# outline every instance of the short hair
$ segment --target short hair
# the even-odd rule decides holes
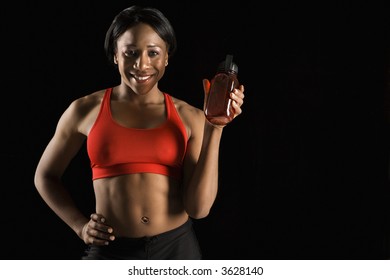
[[[144,23],[150,25],[154,30],[165,42],[167,46],[169,56],[172,56],[176,52],[177,44],[175,32],[171,24],[162,12],[155,8],[149,7],[143,7],[136,5],[134,5],[123,10],[118,14],[115,17],[106,33],[104,44],[104,49],[107,57],[110,63],[113,63],[113,58],[117,50],[117,40],[126,30],[140,23]]]

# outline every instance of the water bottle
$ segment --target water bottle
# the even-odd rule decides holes
[[[225,125],[231,121],[232,121],[234,115],[234,111],[232,107],[232,99],[230,98],[230,94],[234,89],[239,87],[239,82],[237,78],[238,67],[233,61],[233,55],[227,55],[225,60],[219,64],[215,76],[211,79],[210,84],[210,88],[205,107],[204,111],[205,115],[209,122],[218,125]]]

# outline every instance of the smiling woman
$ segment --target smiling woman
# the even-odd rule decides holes
[[[192,224],[192,220],[206,217],[214,203],[218,189],[218,169],[219,147],[224,126],[210,122],[206,119],[203,111],[161,90],[158,85],[165,72],[169,59],[176,50],[175,32],[168,20],[159,10],[148,7],[132,6],[121,11],[114,19],[106,34],[104,47],[109,61],[114,64],[121,77],[119,85],[102,89],[74,100],[61,116],[54,134],[42,155],[35,172],[35,185],[40,195],[52,209],[79,237],[88,246],[82,259],[202,259],[202,254]],[[73,158],[78,154],[85,141],[91,166],[96,209],[88,218],[77,208],[62,179]],[[244,87],[243,85],[229,93],[235,118],[242,113],[241,107],[244,97]],[[203,84],[205,99],[209,92],[210,82],[204,78]]]

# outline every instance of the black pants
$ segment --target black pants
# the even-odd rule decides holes
[[[81,258],[84,260],[107,260],[111,259],[134,260],[201,260],[201,251],[193,228],[191,218],[187,222],[175,229],[165,232],[161,234],[149,237],[131,238],[118,237],[107,246],[103,246],[89,245],[85,251],[85,255]]]

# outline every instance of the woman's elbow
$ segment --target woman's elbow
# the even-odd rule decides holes
[[[190,209],[187,209],[187,213],[191,218],[196,219],[200,219],[204,218],[208,216],[210,212],[210,208],[206,207],[202,208]]]

